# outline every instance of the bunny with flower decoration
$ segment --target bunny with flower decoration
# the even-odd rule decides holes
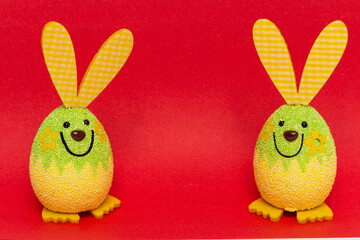
[[[86,108],[105,88],[122,68],[131,52],[133,44],[133,37],[130,31],[126,29],[122,29],[111,35],[96,54],[86,72],[78,91],[77,84],[77,74],[75,56],[72,42],[66,29],[60,24],[56,22],[49,22],[43,29],[41,42],[45,61],[55,87],[63,102],[63,106],[58,107],[45,118],[36,135],[32,146],[29,166],[31,183],[37,197],[43,206],[42,217],[44,222],[65,222],[78,223],[80,219],[79,212],[90,211],[95,218],[100,219],[106,214],[120,206],[120,201],[112,196],[108,195],[113,180],[113,157],[110,142],[102,125],[93,113]]]
[[[261,197],[249,205],[249,211],[275,222],[279,221],[285,211],[296,212],[298,223],[302,223],[326,220],[332,220],[333,212],[324,202],[330,193],[335,180],[337,160],[335,144],[328,125],[318,112],[312,107],[308,105],[320,90],[330,76],[340,60],[346,47],[348,37],[346,25],[340,21],[334,21],[324,28],[316,40],[308,56],[298,91],[291,59],[285,41],[276,25],[267,19],[259,19],[253,26],[253,38],[256,49],[262,63],[276,87],[287,103],[277,109],[268,119],[262,129],[256,144],[253,163],[255,179]]]

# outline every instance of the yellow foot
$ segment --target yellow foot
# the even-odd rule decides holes
[[[258,216],[262,216],[265,218],[271,218],[269,219],[273,222],[278,222],[281,218],[283,216],[284,210],[282,209],[277,208],[271,205],[261,198],[260,198],[256,200],[249,205],[249,212],[257,214]]]
[[[321,221],[325,220],[329,221],[333,220],[333,213],[331,209],[324,203],[319,206],[315,208],[309,210],[299,211],[297,213],[297,222],[303,224],[307,222],[308,221],[313,222],[317,221]]]
[[[42,218],[44,222],[52,222],[56,223],[60,222],[64,223],[68,222],[73,223],[79,223],[80,217],[77,213],[63,213],[55,212],[51,211],[44,207],[42,213]]]
[[[89,212],[97,219],[102,219],[104,214],[109,214],[109,212],[114,210],[114,208],[116,208],[120,207],[120,203],[122,203],[118,199],[109,195],[108,195],[104,201],[99,207]]]

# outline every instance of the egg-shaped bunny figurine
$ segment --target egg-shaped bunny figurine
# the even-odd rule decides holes
[[[261,198],[250,204],[249,211],[275,222],[279,221],[285,211],[296,212],[297,222],[302,223],[327,220],[332,220],[333,216],[332,211],[324,202],[330,193],[335,180],[337,159],[334,141],[327,123],[315,109],[308,105],[329,78],[342,56],[347,43],[347,29],[342,21],[334,21],[325,27],[316,40],[308,56],[298,90],[291,60],[285,41],[277,27],[270,20],[260,19],[255,24],[253,28],[253,38],[257,52],[264,67],[278,90],[285,100],[286,104],[277,109],[267,120],[261,131],[256,144],[253,162],[255,179]]]
[[[108,195],[113,179],[113,156],[109,140],[100,121],[86,108],[105,88],[116,75],[125,63],[132,49],[133,39],[131,32],[126,29],[121,29],[108,38],[93,59],[85,74],[78,91],[77,86],[77,75],[74,49],[68,32],[62,25],[56,22],[49,22],[43,29],[41,42],[46,65],[56,89],[64,105],[57,108],[47,116],[41,125],[36,135],[32,146],[29,166],[31,183],[36,196],[44,207],[42,213],[43,222],[65,222],[78,223],[80,219],[78,212],[90,211],[95,218],[100,219],[106,214],[120,206],[120,201],[114,197]]]

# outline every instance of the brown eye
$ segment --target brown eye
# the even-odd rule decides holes
[[[280,121],[279,124],[280,128],[281,127],[284,125],[284,121]]]
[[[70,123],[68,122],[66,122],[63,124],[64,128],[68,128],[70,125]]]

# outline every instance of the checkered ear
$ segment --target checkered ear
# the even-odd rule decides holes
[[[106,87],[121,69],[125,63],[131,52],[133,44],[133,38],[132,34],[129,30],[125,29],[121,29],[113,34],[102,46],[98,52],[93,59],[86,72],[80,86],[77,101],[77,105],[81,107],[87,107]]]
[[[316,40],[308,56],[301,79],[299,90],[299,95],[301,96],[302,104],[308,105],[320,90],[329,78],[339,62],[345,50],[348,39],[348,32],[344,23],[340,21],[334,21],[325,27]]]
[[[75,55],[71,39],[66,29],[60,24],[56,22],[50,22],[45,25],[42,33],[41,44],[46,64],[52,80],[59,95],[63,103],[67,107],[72,107],[76,106],[77,98],[77,75]]]
[[[253,25],[253,40],[259,57],[269,76],[280,93],[288,104],[298,104],[296,80],[291,59],[286,43],[282,35],[276,25],[267,19],[260,19]]]
[[[266,19],[260,19],[254,24],[253,31],[253,38],[256,49],[262,63],[276,87],[288,104],[303,105],[308,105],[320,90],[332,73],[340,60],[342,56],[346,46],[348,38],[348,34],[347,29],[344,23],[340,21],[335,21],[326,26],[320,34],[312,47],[305,65],[299,89],[297,92],[295,76],[289,52],[284,39],[276,25]]]

